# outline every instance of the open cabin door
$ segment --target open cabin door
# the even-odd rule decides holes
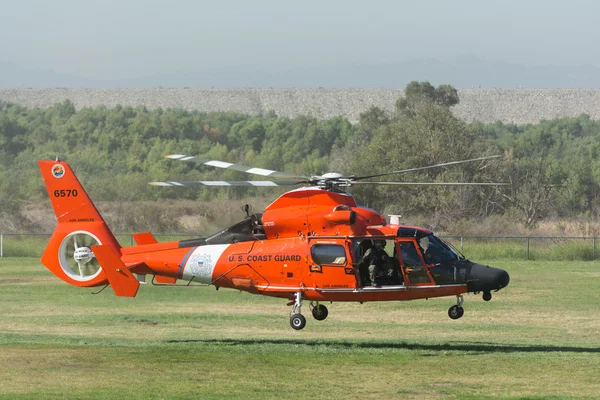
[[[365,287],[374,286],[378,287],[385,286],[394,286],[403,284],[403,277],[401,271],[394,240],[392,239],[366,237],[352,239],[353,266],[355,267],[359,287]]]

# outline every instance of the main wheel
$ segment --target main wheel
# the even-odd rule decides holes
[[[306,324],[306,320],[304,316],[300,314],[295,314],[291,316],[290,320],[290,324],[292,328],[296,330],[300,330],[304,328]]]
[[[453,306],[448,309],[448,314],[450,318],[455,320],[460,318],[464,315],[464,311],[463,307],[456,305]]]
[[[325,320],[327,318],[328,314],[328,310],[326,306],[319,304],[312,309],[312,314],[315,319],[319,321]]]
[[[492,298],[492,294],[489,292],[484,292],[482,296],[483,300],[487,302],[491,300]]]

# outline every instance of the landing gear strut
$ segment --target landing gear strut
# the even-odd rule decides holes
[[[464,299],[463,295],[457,295],[457,304],[449,308],[448,313],[449,317],[454,320],[457,319],[461,318],[464,314],[464,310],[462,306]]]
[[[328,310],[326,306],[319,304],[319,302],[316,302],[316,305],[313,306],[311,301],[312,316],[316,319],[316,320],[321,321],[326,319],[328,315]]]
[[[302,298],[302,293],[298,291],[295,295],[295,302],[292,308],[290,316],[290,324],[292,328],[296,330],[300,330],[304,328],[306,324],[306,318],[301,314]]]

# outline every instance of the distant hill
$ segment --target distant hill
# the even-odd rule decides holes
[[[90,88],[70,89],[66,88],[48,89],[0,89],[0,101],[19,104],[29,107],[49,107],[69,99],[77,109],[102,105],[111,108],[117,105],[137,107],[142,106],[149,109],[164,108],[178,108],[208,112],[222,112],[231,111],[253,115],[262,115],[272,112],[280,116],[289,117],[308,115],[320,119],[329,119],[340,115],[353,123],[357,122],[360,114],[373,105],[390,112],[394,110],[396,100],[403,94],[403,89],[332,89],[328,88],[310,89],[250,89],[142,89],[98,89]],[[497,121],[520,124],[537,123],[541,120],[565,117],[576,117],[585,113],[595,120],[600,120],[600,89],[510,89],[466,88],[458,90],[460,103],[451,110],[457,117],[466,121],[479,121],[488,123]]]
[[[445,60],[422,59],[390,64],[355,64],[301,66],[285,69],[244,65],[212,69],[199,66],[184,66],[178,72],[114,80],[98,80],[58,73],[48,70],[28,69],[5,63],[0,63],[0,87],[11,88],[160,88],[314,88],[402,88],[411,81],[430,81],[433,85],[447,84],[460,88],[600,88],[600,68],[592,65],[574,66],[530,66],[487,60],[472,55],[465,55]]]

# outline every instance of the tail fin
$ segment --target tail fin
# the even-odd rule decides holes
[[[58,223],[41,259],[43,264],[58,277],[71,284],[78,286],[99,286],[107,283],[107,277],[90,248],[96,245],[108,245],[119,255],[121,247],[76,177],[69,165],[63,161],[52,161],[40,160],[38,162]]]

